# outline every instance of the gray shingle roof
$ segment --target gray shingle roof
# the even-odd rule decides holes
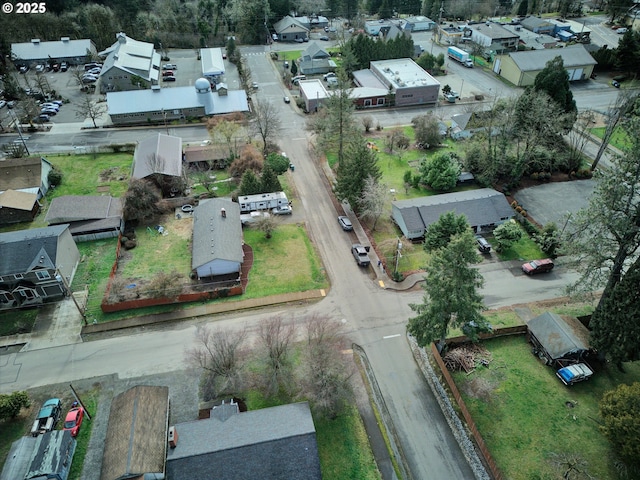
[[[274,24],[274,29],[278,34],[292,32],[307,32],[310,30],[303,25],[297,20],[291,16],[287,15],[279,21]]]
[[[192,269],[196,269],[212,261],[220,259],[242,263],[243,259],[242,240],[242,224],[240,220],[240,208],[239,204],[228,199],[220,198],[214,198],[201,202],[194,210],[193,238],[192,247]],[[222,218],[221,211],[224,207],[226,216]]]
[[[416,230],[427,227],[432,223],[438,220],[441,215],[452,210],[457,214],[464,214],[472,227],[497,223],[513,216],[513,210],[503,194],[489,188],[479,189],[417,198],[392,202],[392,205],[400,211],[409,231]]]
[[[590,55],[583,45],[579,44],[568,47],[555,49],[543,49],[509,53],[509,55],[521,71],[535,71],[542,70],[548,62],[559,56],[561,57],[565,68],[572,68],[597,64],[596,60]]]
[[[137,477],[147,473],[163,473],[167,446],[169,399],[168,387],[150,386],[136,386],[117,396],[112,401],[107,432],[104,448],[100,480],[114,480]]]
[[[489,22],[489,26],[485,23],[481,24],[476,24],[470,25],[467,27],[495,40],[519,38],[519,36],[503,27],[497,23]]]
[[[118,198],[107,196],[78,196],[69,195],[54,198],[51,203],[45,219],[48,224],[68,223],[86,220],[98,220],[110,218],[120,218],[122,214],[122,201]]]
[[[67,229],[69,225],[57,225],[57,226],[0,233],[0,275],[29,272],[34,261],[43,257],[42,267],[55,268],[56,264],[58,241],[61,234]]]
[[[182,138],[162,134],[158,134],[139,142],[134,154],[134,168],[132,178],[144,178],[156,173],[172,176],[181,176],[182,172]]]
[[[589,349],[589,330],[575,318],[564,318],[552,312],[547,312],[528,321],[527,326],[529,330],[538,340],[552,358],[555,359],[561,358],[569,354],[585,351]]]
[[[178,433],[178,446],[167,453],[167,478],[188,478],[192,480],[239,480],[254,479],[279,480],[321,480],[321,475],[313,421],[307,402],[285,405],[232,415],[223,420],[212,418],[179,424],[175,426]]]

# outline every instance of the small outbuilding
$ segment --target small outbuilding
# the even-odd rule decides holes
[[[563,316],[550,312],[545,312],[527,322],[529,340],[532,344],[534,353],[544,360],[549,365],[559,365],[562,360],[577,362],[584,360],[590,350],[589,343],[589,330],[575,317]]]
[[[68,224],[70,232],[76,242],[89,241],[117,237],[124,228],[124,221],[122,217],[122,199],[107,195],[81,196],[68,195],[54,198],[45,217],[45,222],[50,225]]]
[[[12,190],[6,190],[0,194],[0,225],[5,225],[32,221],[40,211],[40,205],[37,199],[37,194],[27,192]]]
[[[67,480],[71,466],[76,447],[76,440],[71,435],[71,431],[58,430],[54,430],[39,436],[36,440],[34,452],[28,469],[24,476],[24,480],[42,480],[46,479],[57,480]]]

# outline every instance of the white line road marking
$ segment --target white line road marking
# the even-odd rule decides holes
[[[395,334],[393,335],[388,335],[383,337],[383,339],[388,339],[402,336],[399,334]]]

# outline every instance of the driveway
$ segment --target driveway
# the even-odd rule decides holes
[[[524,189],[516,193],[515,197],[519,204],[541,225],[553,222],[561,229],[569,214],[573,214],[582,208],[588,206],[588,200],[594,189],[595,183],[593,179],[564,182],[554,182]]]

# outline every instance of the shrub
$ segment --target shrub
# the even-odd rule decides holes
[[[518,202],[515,200],[511,202],[511,207],[515,209],[518,205]]]
[[[61,171],[55,168],[53,168],[48,174],[48,180],[51,186],[52,185],[61,185],[63,177],[63,175]]]
[[[530,177],[533,180],[538,180],[539,176],[540,175],[536,172],[535,172],[531,174]]]
[[[10,394],[4,394],[0,395],[0,420],[11,419],[17,416],[22,408],[28,408],[31,404],[27,391],[18,391]]]

